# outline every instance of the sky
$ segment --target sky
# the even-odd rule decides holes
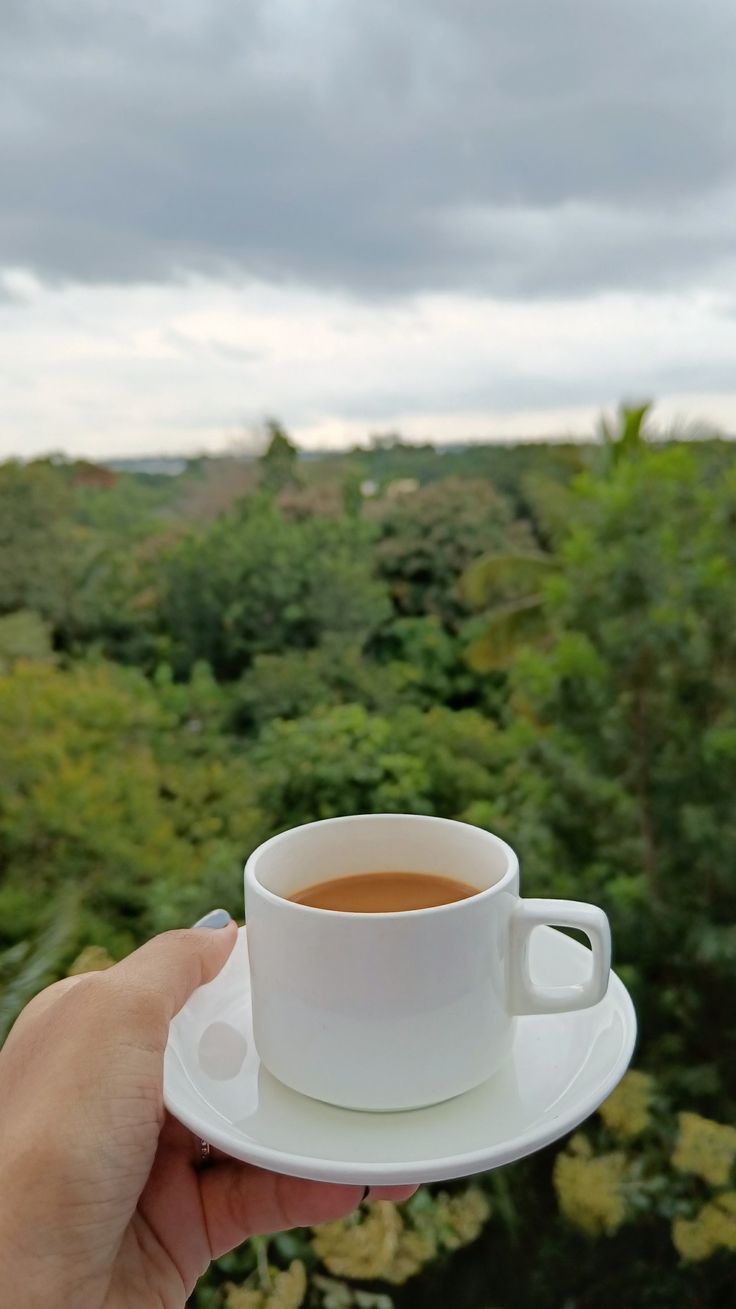
[[[243,442],[267,414],[279,417],[305,447],[341,446],[393,429],[413,439],[465,440],[589,434],[599,412],[623,399],[655,398],[661,423],[709,423],[736,434],[736,8],[727,0],[400,0],[85,0],[3,0],[0,4],[0,458],[58,451],[92,458],[224,449]]]

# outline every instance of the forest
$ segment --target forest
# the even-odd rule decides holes
[[[588,900],[603,905],[612,922],[616,969],[634,997],[641,1030],[633,1068],[599,1112],[568,1139],[494,1174],[420,1190],[406,1205],[372,1204],[349,1222],[252,1241],[215,1264],[190,1301],[196,1309],[435,1309],[710,1309],[727,1303],[736,1266],[736,445],[715,436],[690,441],[655,428],[648,407],[625,407],[586,442],[434,448],[385,434],[364,448],[305,459],[278,421],[268,421],[258,457],[192,457],[178,476],[132,472],[59,457],[0,465],[0,1042],[25,1001],[54,978],[111,964],[157,931],[188,924],[219,904],[242,920],[242,864],[262,839],[293,824],[353,812],[401,811],[448,816],[497,832],[520,853],[525,894]]]

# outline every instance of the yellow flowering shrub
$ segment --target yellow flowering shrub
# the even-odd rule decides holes
[[[612,1234],[622,1225],[628,1215],[622,1188],[627,1172],[627,1158],[623,1152],[617,1151],[595,1156],[586,1137],[578,1132],[568,1144],[568,1148],[556,1157],[553,1172],[553,1183],[561,1210],[571,1223],[591,1235]]]
[[[434,1221],[437,1227],[441,1242],[450,1251],[473,1242],[480,1234],[491,1213],[491,1206],[484,1192],[478,1186],[470,1186],[466,1190],[451,1196],[443,1193],[438,1196],[434,1208]]]
[[[736,1153],[736,1128],[713,1121],[691,1112],[683,1112],[678,1115],[679,1133],[672,1159],[673,1166],[680,1172],[694,1174],[714,1186],[725,1186],[729,1183]]]
[[[402,1284],[417,1273],[443,1249],[454,1250],[470,1243],[478,1237],[491,1212],[490,1204],[480,1187],[472,1185],[452,1195],[443,1192],[433,1198],[430,1204],[413,1223],[409,1215],[405,1219],[393,1203],[386,1200],[367,1205],[360,1214],[314,1228],[313,1247],[326,1268],[335,1276],[356,1279],[380,1279],[395,1285]]]
[[[274,1270],[271,1289],[265,1290],[254,1287],[239,1287],[228,1283],[225,1290],[225,1309],[298,1309],[303,1303],[307,1289],[307,1278],[304,1263],[295,1259],[287,1270],[279,1271]]]
[[[255,1287],[247,1288],[248,1287],[239,1288],[233,1284],[226,1284],[225,1291],[225,1303],[226,1309],[262,1309],[264,1298],[263,1293]]]
[[[678,1131],[671,1157],[667,1153],[667,1133],[654,1133],[642,1143],[637,1140],[651,1124],[655,1083],[649,1075],[635,1071],[629,1074],[598,1112],[609,1135],[627,1144],[628,1149],[605,1150],[605,1135],[595,1151],[590,1137],[578,1131],[554,1162],[553,1181],[561,1211],[575,1226],[593,1236],[616,1232],[623,1222],[639,1213],[667,1219],[671,1226],[672,1242],[685,1262],[701,1262],[720,1250],[736,1252],[736,1190],[733,1185],[736,1156],[736,1128],[706,1118],[692,1111],[677,1114]],[[702,1181],[715,1191],[705,1203],[702,1199]],[[681,1211],[691,1205],[698,1208],[692,1217]],[[681,1212],[672,1220],[673,1207]]]
[[[683,1259],[689,1262],[697,1262],[708,1258],[719,1249],[736,1251],[736,1191],[729,1191],[718,1195],[706,1204],[693,1219],[676,1218],[672,1225],[672,1238],[676,1249]]]
[[[651,1104],[654,1088],[653,1078],[648,1074],[638,1070],[628,1072],[619,1085],[600,1107],[598,1112],[608,1130],[615,1136],[623,1140],[631,1140],[640,1135],[650,1125],[651,1115]]]
[[[394,1256],[382,1274],[383,1280],[395,1285],[401,1285],[421,1271],[423,1267],[437,1255],[437,1246],[427,1234],[412,1230],[405,1230],[401,1233]]]
[[[313,1245],[317,1254],[329,1271],[339,1277],[345,1276],[360,1279],[383,1278],[398,1253],[400,1237],[403,1229],[402,1219],[396,1206],[391,1201],[378,1201],[366,1206],[365,1211],[349,1218],[327,1223],[315,1228]]]
[[[321,1309],[394,1309],[394,1301],[390,1296],[381,1292],[367,1291],[348,1284],[346,1281],[329,1278],[316,1273],[311,1280],[311,1286],[318,1292]]]

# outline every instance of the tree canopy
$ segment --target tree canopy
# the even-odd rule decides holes
[[[594,900],[611,915],[618,970],[634,994],[643,1032],[635,1070],[589,1125],[550,1151],[457,1190],[423,1189],[401,1213],[378,1209],[342,1230],[289,1234],[222,1259],[196,1293],[195,1309],[266,1305],[264,1261],[313,1309],[368,1304],[375,1291],[350,1274],[352,1244],[390,1229],[394,1254],[374,1263],[380,1290],[399,1309],[414,1303],[484,1309],[492,1303],[527,1309],[586,1309],[614,1303],[644,1309],[725,1304],[736,1250],[734,1016],[736,969],[736,454],[728,441],[679,442],[655,431],[647,406],[629,406],[591,442],[575,446],[413,447],[393,435],[348,454],[305,459],[277,422],[260,457],[194,460],[178,478],[155,477],[56,460],[0,465],[0,1040],[20,1005],[46,980],[117,958],[156,930],[192,921],[216,903],[241,914],[243,861],[260,840],[295,823],[352,812],[403,811],[451,816],[498,832],[520,852],[525,893]],[[464,1233],[479,1243],[455,1260]]]

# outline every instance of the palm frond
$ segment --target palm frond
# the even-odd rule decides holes
[[[9,978],[13,977],[27,957],[31,949],[31,943],[25,939],[0,952],[0,986]]]
[[[465,655],[468,664],[475,672],[484,673],[498,670],[507,667],[521,646],[538,644],[547,636],[548,630],[542,594],[535,594],[499,605],[488,613],[485,629],[467,648]]]
[[[644,448],[647,442],[646,424],[652,408],[652,401],[647,401],[638,405],[622,404],[619,408],[615,425],[608,422],[604,415],[600,420],[599,429],[602,442],[609,452],[609,467],[618,463],[623,459],[634,456]]]
[[[79,900],[77,894],[66,897],[56,909],[46,928],[33,943],[22,943],[28,946],[27,954],[23,954],[17,946],[4,953],[5,963],[14,950],[18,952],[16,956],[20,965],[18,971],[0,990],[0,1045],[4,1042],[12,1024],[23,1007],[53,977],[61,959],[72,939],[77,927]]]
[[[542,576],[559,569],[559,564],[552,555],[539,552],[534,553],[506,552],[502,553],[490,553],[482,556],[471,564],[460,579],[460,588],[463,599],[471,607],[480,608],[492,599],[511,592],[525,594],[532,590],[536,591],[541,584]]]

